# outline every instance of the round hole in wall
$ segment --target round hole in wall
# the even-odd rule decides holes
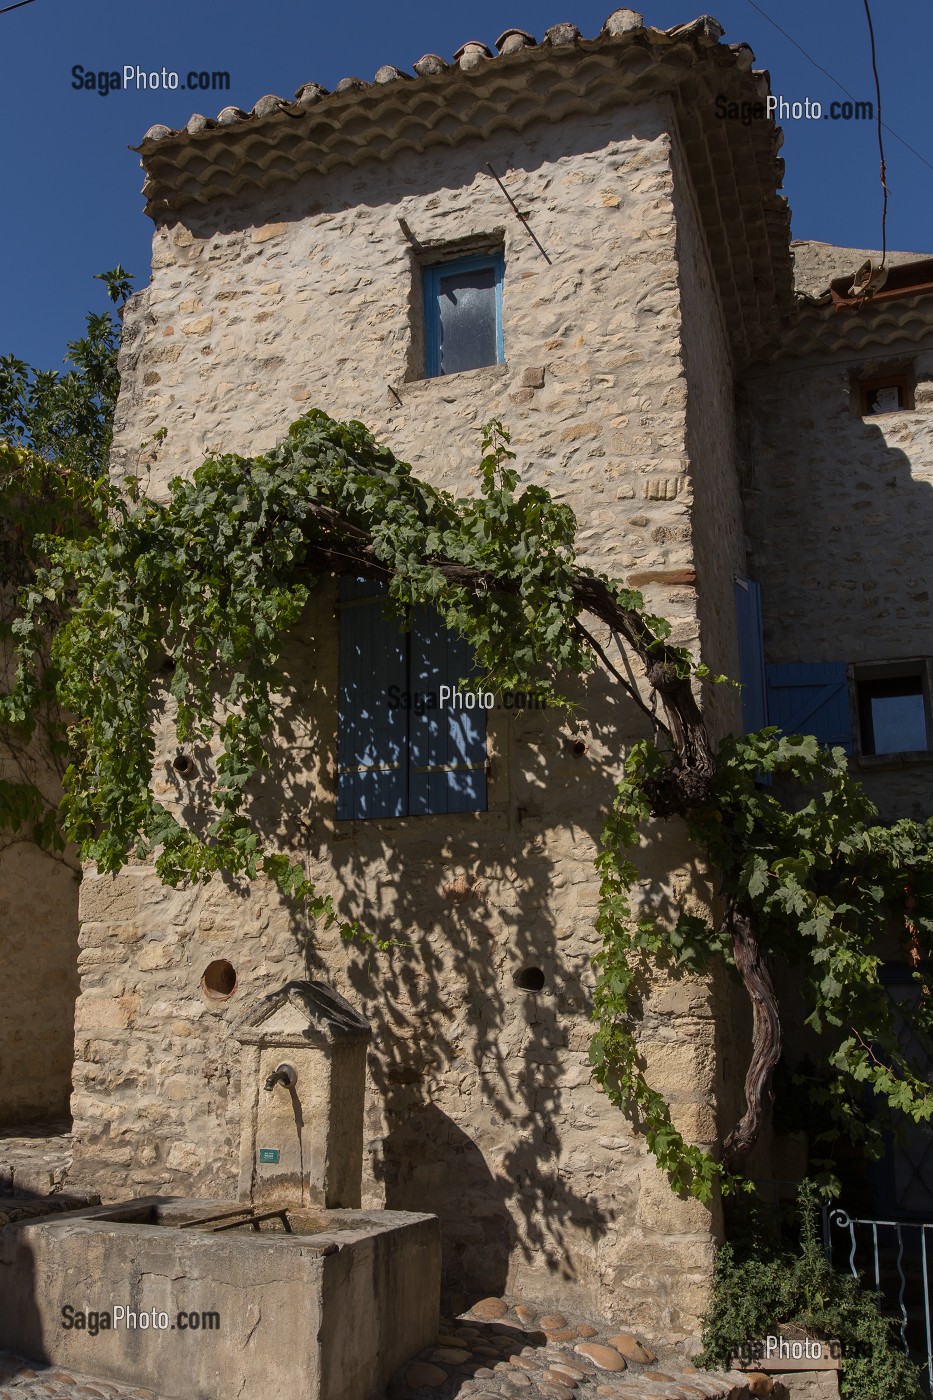
[[[528,991],[537,992],[543,990],[545,983],[545,977],[542,969],[535,967],[528,967],[517,973],[514,979],[515,986]]]
[[[173,761],[173,768],[183,779],[189,779],[195,776],[197,769],[193,759],[188,755],[179,751]]]
[[[568,741],[569,748],[574,757],[581,757],[587,752],[588,746],[586,740],[581,737],[577,737]]]
[[[229,961],[222,959],[211,961],[205,970],[201,980],[201,989],[208,998],[215,1000],[227,1000],[233,995],[237,987],[237,972]]]

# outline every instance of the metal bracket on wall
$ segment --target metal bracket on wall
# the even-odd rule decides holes
[[[530,215],[520,211],[500,178],[490,163],[486,162],[487,168],[507,199],[516,216],[529,236],[549,265],[551,265],[552,261],[540,241],[529,226]]]

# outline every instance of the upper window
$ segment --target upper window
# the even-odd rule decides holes
[[[486,810],[486,718],[480,695],[459,685],[474,673],[470,645],[448,630],[433,609],[417,607],[410,632],[402,633],[396,619],[385,615],[386,589],[368,580],[341,580],[337,819],[368,819],[421,814],[481,811]]]
[[[919,661],[855,668],[854,674],[857,705],[860,752],[864,755],[888,755],[926,752],[931,746],[930,699],[926,664]]]
[[[424,267],[425,355],[425,373],[430,378],[503,362],[502,295],[504,261],[502,253],[469,256]]]

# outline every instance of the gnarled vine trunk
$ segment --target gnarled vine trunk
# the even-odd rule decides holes
[[[773,1102],[773,1074],[781,1054],[782,1042],[778,1003],[767,961],[761,949],[753,917],[730,902],[724,921],[732,940],[735,963],[751,1002],[753,1017],[752,1051],[744,1086],[746,1109],[739,1122],[727,1137],[724,1146],[724,1159],[727,1167],[733,1169],[757,1141]]]

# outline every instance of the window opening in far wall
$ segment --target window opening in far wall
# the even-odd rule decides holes
[[[858,667],[855,671],[855,680],[859,728],[860,750],[865,755],[878,755],[921,752],[930,748],[929,700],[922,662],[900,666],[893,664],[888,669],[874,668],[867,675]]]
[[[901,369],[887,374],[857,379],[853,385],[854,411],[863,417],[874,417],[889,413],[914,409],[914,375],[909,369]]]

